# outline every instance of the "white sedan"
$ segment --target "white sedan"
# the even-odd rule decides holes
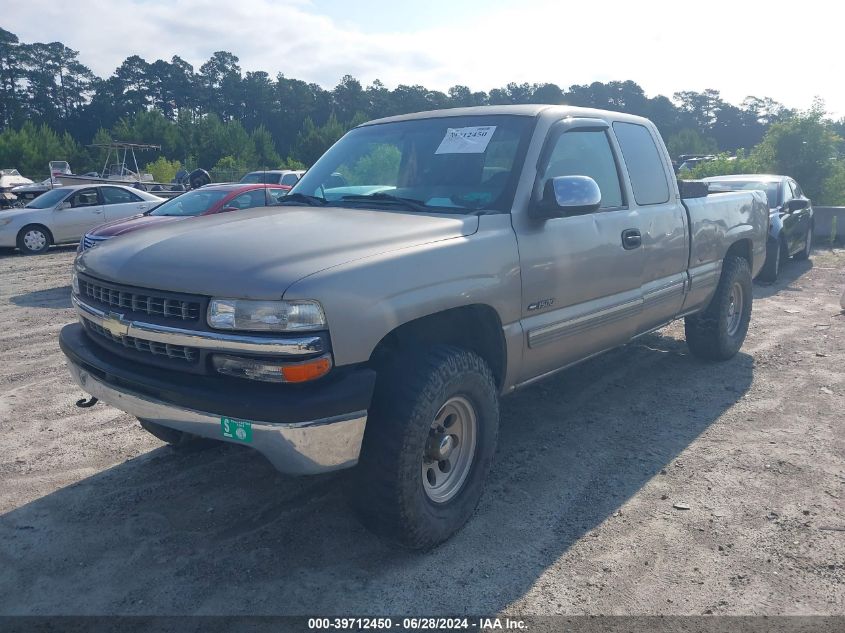
[[[144,191],[120,185],[96,184],[58,187],[41,194],[23,208],[0,212],[0,247],[17,247],[23,254],[39,254],[47,251],[51,244],[71,243],[78,242],[87,231],[106,222],[125,218],[145,212],[165,200]]]

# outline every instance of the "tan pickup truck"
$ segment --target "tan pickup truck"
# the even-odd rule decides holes
[[[75,381],[89,394],[138,417],[148,431],[177,446],[199,436],[252,446],[283,472],[305,475],[350,467],[349,490],[353,507],[370,529],[412,548],[428,548],[448,538],[470,518],[480,498],[496,447],[500,396],[683,317],[692,353],[709,360],[730,360],[744,342],[751,314],[752,280],[764,262],[769,216],[765,195],[758,191],[681,196],[666,149],[653,123],[635,116],[562,106],[525,105],[426,112],[369,122],[346,133],[301,179],[280,206],[207,217],[119,237],[82,252],[75,264],[73,299],[80,321],[63,328],[59,339]]]

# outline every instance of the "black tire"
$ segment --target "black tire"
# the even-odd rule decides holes
[[[766,256],[763,267],[758,275],[759,280],[765,282],[772,283],[776,281],[779,275],[781,266],[783,262],[785,250],[781,239],[769,238],[767,242]]]
[[[24,255],[35,255],[45,253],[49,248],[53,241],[52,235],[48,229],[41,225],[27,225],[20,230],[17,237],[17,247]],[[31,237],[40,236],[40,239],[36,238],[40,247],[34,247]]]
[[[202,444],[206,443],[203,439],[197,436],[164,426],[157,423],[139,418],[139,422],[142,428],[160,440],[179,450],[197,447]]]
[[[397,365],[381,372],[367,424],[359,463],[350,477],[350,502],[363,524],[377,534],[410,549],[426,550],[446,540],[467,522],[480,500],[496,446],[499,417],[498,390],[492,373],[484,360],[472,352],[439,344],[426,352],[412,354]],[[430,461],[431,438],[438,437],[432,429],[435,417],[453,402],[470,403],[475,417],[475,447],[467,467],[454,470],[465,474],[450,498],[439,502],[432,501],[431,484],[427,487],[424,481],[423,469],[449,465],[448,461]],[[463,446],[471,446],[469,439]]]
[[[812,251],[814,228],[812,224],[811,224],[808,230],[807,234],[805,238],[805,244],[804,248],[793,256],[793,259],[799,261],[807,260],[810,256]]]
[[[685,318],[685,331],[687,344],[691,352],[697,357],[708,360],[721,361],[727,360],[736,355],[745,340],[750,320],[753,299],[752,290],[751,269],[746,259],[739,257],[729,257],[724,262],[721,277],[715,293],[708,307],[702,312]],[[741,293],[740,309],[736,310],[736,298],[737,287]],[[733,303],[734,310],[730,309]]]

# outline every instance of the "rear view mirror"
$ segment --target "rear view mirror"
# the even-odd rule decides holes
[[[600,207],[601,199],[601,192],[596,182],[591,177],[575,175],[554,177],[546,181],[542,197],[538,205],[533,205],[531,215],[537,219],[546,219],[591,212],[596,210]]]
[[[793,199],[788,202],[787,208],[789,212],[793,212],[805,209],[809,206],[809,201],[804,199]]]

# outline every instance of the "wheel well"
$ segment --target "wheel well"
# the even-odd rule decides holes
[[[730,246],[725,256],[725,260],[729,257],[740,257],[746,259],[746,260],[751,268],[753,262],[752,247],[751,240],[747,239],[742,239],[735,242]]]
[[[487,305],[477,304],[447,310],[413,320],[399,326],[386,335],[377,345],[370,357],[370,363],[376,367],[383,366],[399,353],[431,346],[437,344],[448,344],[470,350],[477,354],[487,362],[500,389],[504,383],[506,368],[506,347],[501,322],[495,310]]]

